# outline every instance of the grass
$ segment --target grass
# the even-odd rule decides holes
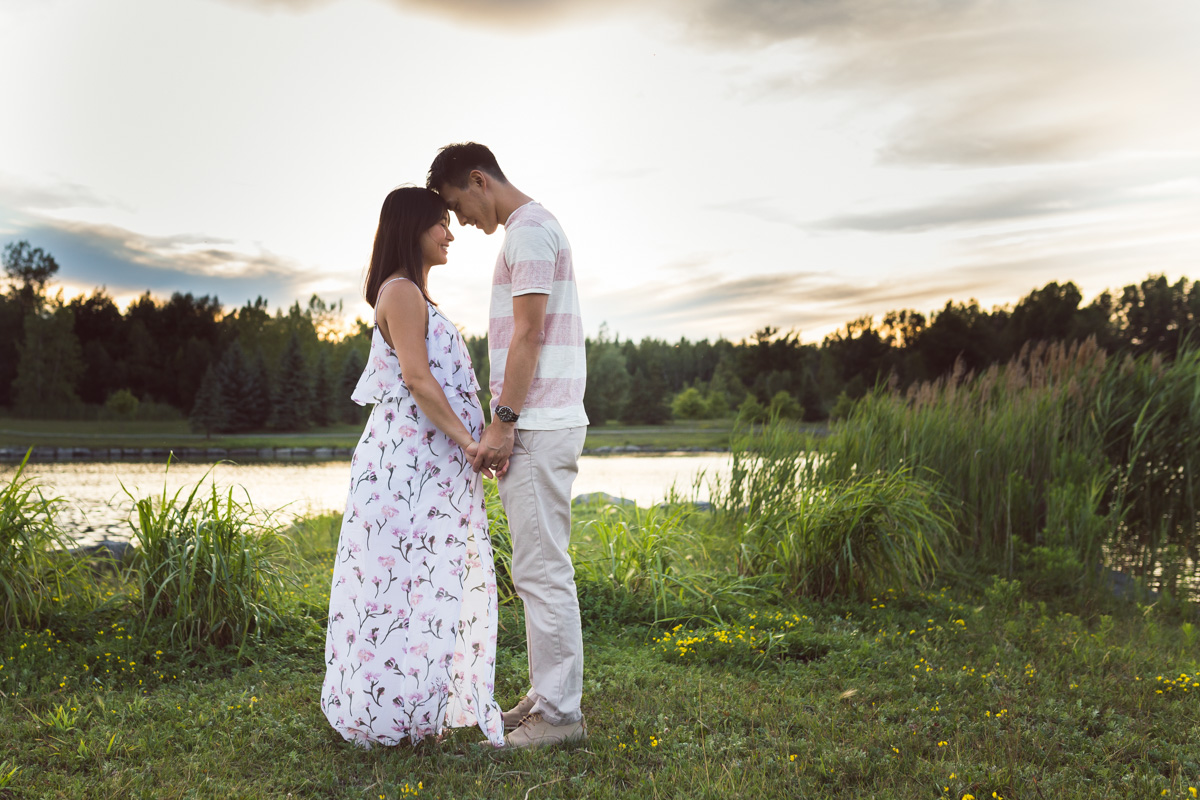
[[[811,441],[797,430],[770,426],[734,443],[734,474],[706,512],[682,503],[652,510],[591,505],[575,509],[574,555],[584,629],[587,744],[533,752],[480,750],[478,730],[454,730],[441,742],[363,752],[339,739],[318,709],[325,617],[339,520],[330,515],[299,523],[286,533],[295,545],[278,558],[296,582],[278,592],[271,635],[246,639],[242,648],[175,636],[172,621],[145,614],[139,584],[99,577],[109,600],[85,607],[69,596],[48,604],[38,627],[0,633],[0,797],[495,798],[994,798],[1190,798],[1200,793],[1200,644],[1193,605],[1164,593],[1154,603],[1116,598],[1100,580],[1079,581],[1108,550],[1095,544],[1114,529],[1161,561],[1173,546],[1184,564],[1195,540],[1180,537],[1194,520],[1192,442],[1175,441],[1194,422],[1185,400],[1200,380],[1180,366],[1098,363],[1087,351],[1032,351],[1006,370],[919,388],[907,399],[873,393],[823,443],[819,459],[806,455]],[[505,706],[526,690],[527,672],[520,602],[501,604],[496,686]],[[492,508],[502,580],[507,539]],[[1138,495],[1167,487],[1167,499]]]
[[[171,640],[180,647],[194,648],[205,642],[220,645],[235,643],[242,649],[251,633],[262,636],[279,618],[279,598],[295,578],[283,564],[290,542],[279,535],[269,513],[255,509],[248,497],[243,501],[236,500],[233,487],[220,494],[214,481],[206,494],[203,478],[185,494],[186,487],[169,496],[165,489],[159,498],[138,498],[126,491],[135,508],[131,521],[135,548],[131,567],[136,601],[148,625],[157,618],[169,621]]]
[[[1193,731],[1200,722],[1200,646],[1194,633],[1152,609],[1114,607],[1112,616],[1089,619],[1024,600],[1019,584],[972,592],[890,593],[864,601],[758,609],[739,618],[675,630],[611,619],[589,623],[585,631],[585,708],[592,737],[585,746],[518,754],[480,750],[477,731],[456,730],[439,745],[360,752],[331,731],[316,703],[322,671],[320,624],[303,609],[319,609],[327,592],[330,554],[308,565],[289,624],[268,640],[250,643],[240,658],[231,650],[180,651],[161,639],[139,640],[126,620],[98,618],[88,627],[67,624],[0,637],[0,726],[0,780],[13,773],[3,790],[18,797],[184,797],[435,798],[963,797],[1150,798],[1185,798],[1200,781]],[[526,686],[519,604],[503,606],[497,680],[499,696],[510,703]],[[746,635],[753,630],[759,641],[781,634],[789,638],[762,655]]]
[[[17,629],[41,623],[46,608],[71,592],[86,591],[87,583],[81,579],[81,569],[74,560],[52,553],[68,547],[69,541],[56,525],[55,512],[63,502],[60,498],[46,497],[36,482],[23,475],[29,456],[27,452],[25,458],[6,482],[0,482],[0,627]]]
[[[1157,356],[1109,358],[1090,341],[1072,345],[1028,346],[1017,359],[974,376],[959,373],[911,388],[904,395],[882,388],[862,399],[821,444],[820,480],[827,483],[869,473],[915,467],[932,476],[953,502],[961,523],[948,545],[957,556],[990,564],[1009,575],[1050,570],[1037,578],[1058,591],[1079,591],[1105,574],[1105,566],[1126,568],[1155,590],[1200,599],[1195,569],[1200,556],[1200,378],[1200,348],[1182,348],[1174,361],[1166,364]]]

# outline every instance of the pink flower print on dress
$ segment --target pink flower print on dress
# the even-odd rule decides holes
[[[493,697],[494,677],[484,666],[484,656],[494,656],[496,598],[489,551],[469,546],[458,522],[466,515],[476,542],[487,542],[487,524],[481,483],[467,467],[462,450],[420,410],[404,380],[392,350],[377,327],[372,336],[368,363],[353,393],[356,403],[375,404],[352,458],[348,497],[331,584],[325,656],[327,667],[320,705],[331,725],[348,741],[367,747],[373,744],[394,745],[407,738],[414,741],[454,724],[478,725],[494,745],[503,741],[499,710]],[[483,412],[475,392],[480,385],[467,367],[471,362],[457,330],[432,307],[428,306],[427,362],[451,409],[474,438],[484,430]],[[480,655],[471,649],[472,641],[491,641],[491,652]],[[387,663],[373,667],[375,654]]]
[[[369,662],[375,658],[375,653],[363,647],[357,654],[358,659],[362,662],[365,663]]]

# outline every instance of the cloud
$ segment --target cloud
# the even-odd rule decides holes
[[[1133,13],[1125,0],[831,0],[671,0],[645,5],[626,0],[456,0],[388,0],[394,7],[439,16],[465,26],[533,30],[614,15],[650,17],[677,27],[684,41],[702,50],[724,49],[752,53],[763,63],[787,64],[769,75],[758,69],[743,93],[750,98],[769,93],[784,97],[825,92],[851,101],[861,114],[886,113],[890,128],[879,158],[890,163],[988,166],[1090,159],[1118,151],[1170,148],[1194,149],[1200,136],[1200,52],[1194,32],[1200,27],[1200,5],[1191,0],[1147,0]],[[325,0],[226,0],[244,6],[302,12],[323,5]],[[801,78],[797,57],[807,64]]]
[[[106,286],[115,293],[150,291],[156,294],[176,291],[221,296],[238,304],[245,299],[273,295],[289,303],[302,286],[311,286],[322,277],[304,271],[290,260],[265,251],[247,252],[230,242],[197,235],[147,236],[114,226],[50,220],[40,220],[19,226],[10,238],[27,240],[53,254],[61,267],[57,280],[75,285]]]
[[[1091,159],[1118,152],[1176,148],[1195,151],[1200,129],[1200,52],[1194,33],[1200,25],[1200,5],[1188,0],[1151,0],[1134,15],[1121,0],[1062,0],[1052,3],[1023,0],[996,2],[895,2],[880,0],[790,2],[786,0],[711,0],[687,17],[689,26],[709,43],[738,48],[754,43],[789,46],[808,57],[803,75],[790,66],[774,75],[756,75],[757,86],[745,88],[783,98],[822,92],[852,101],[860,114],[885,116],[890,130],[878,156],[889,163],[967,166],[991,166]]]
[[[1060,169],[1048,172],[1043,170],[1036,177],[982,185],[969,191],[916,206],[847,213],[799,225],[808,230],[851,230],[892,233],[908,233],[938,229],[969,227],[1046,218],[1114,208],[1129,209],[1180,197],[1195,200],[1200,194],[1200,180],[1184,181],[1181,176],[1200,175],[1200,159],[1179,158],[1151,160],[1140,159],[1112,168]]]
[[[767,326],[800,331],[808,342],[866,313],[882,314],[888,310],[907,308],[931,309],[943,306],[947,297],[971,296],[981,287],[990,289],[988,276],[949,274],[906,275],[901,278],[867,281],[813,271],[746,275],[722,279],[712,272],[686,284],[664,282],[641,287],[634,295],[624,292],[589,298],[589,310],[617,333],[632,326],[639,330],[671,332],[656,335],[708,338],[718,334],[739,339]]]
[[[21,209],[29,211],[51,211],[70,208],[91,207],[119,207],[115,201],[102,197],[86,186],[69,182],[31,182],[10,173],[0,172],[0,209]]]
[[[502,2],[487,0],[387,0],[397,8],[421,11],[450,19],[455,22],[474,26],[540,28],[555,25],[572,18],[591,17],[616,11],[622,7],[634,5],[633,0],[506,0]],[[289,11],[295,13],[303,13],[331,4],[335,0],[225,0],[228,4],[271,11]]]

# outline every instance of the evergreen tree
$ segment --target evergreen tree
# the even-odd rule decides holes
[[[488,408],[491,399],[490,386],[490,361],[487,343],[487,335],[482,336],[469,336],[464,339],[472,365],[481,388],[478,393],[480,403],[482,408]]]
[[[723,394],[726,404],[726,412],[730,408],[739,406],[744,400],[748,391],[738,376],[734,364],[736,356],[734,352],[721,358],[716,365],[709,387],[710,392]]]
[[[299,336],[294,331],[287,342],[281,359],[270,423],[272,428],[279,430],[303,430],[310,425],[313,391],[307,364],[302,350]]]
[[[267,364],[262,350],[259,346],[255,351],[255,357],[249,365],[249,382],[247,390],[247,421],[252,429],[261,429],[266,427],[272,411],[272,399]]]
[[[80,402],[75,388],[83,373],[82,350],[74,332],[74,321],[70,308],[61,304],[61,295],[49,310],[27,314],[24,321],[23,339],[17,350],[17,365],[13,388],[15,406],[23,410],[51,410],[57,407],[72,406]]]
[[[311,418],[315,425],[325,427],[336,421],[336,413],[337,405],[334,391],[335,385],[329,370],[328,347],[321,347],[314,370],[312,411]]]
[[[15,379],[18,360],[18,349],[23,339],[24,321],[19,300],[14,296],[0,296],[0,405],[10,405],[12,401],[13,383]]]
[[[365,358],[357,348],[350,348],[343,362],[341,375],[338,384],[338,415],[341,421],[351,424],[360,424],[364,422],[366,413],[363,407],[351,400],[351,396],[365,368],[366,362]]]
[[[210,439],[212,433],[226,430],[226,412],[223,406],[221,388],[216,368],[210,365],[203,376],[189,419],[189,426],[195,432],[202,432]]]
[[[648,340],[643,340],[643,347],[636,352],[642,361],[633,372],[628,402],[621,417],[622,421],[633,424],[657,425],[668,422],[671,417],[667,394],[667,384],[663,373],[661,361],[652,345],[647,347]]]
[[[221,406],[224,412],[220,430],[224,432],[242,432],[254,429],[254,379],[240,342],[236,340],[225,352],[216,368],[216,377],[220,392]]]
[[[591,425],[602,425],[608,420],[620,417],[628,400],[631,378],[626,365],[626,359],[617,344],[608,340],[606,326],[602,325],[597,340],[587,342],[587,380],[583,404]]]

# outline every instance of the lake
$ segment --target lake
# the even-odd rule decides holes
[[[137,497],[161,496],[165,484],[169,495],[202,479],[211,468],[218,488],[243,487],[256,507],[280,510],[281,519],[343,509],[348,488],[350,462],[344,460],[292,462],[280,461],[240,464],[207,464],[175,463],[165,472],[163,464],[140,462],[33,463],[26,466],[26,475],[37,479],[48,496],[59,496],[68,501],[59,514],[59,522],[84,545],[106,538],[127,539],[131,533],[126,518],[132,505],[121,484]],[[730,453],[583,455],[572,495],[601,492],[633,500],[641,506],[650,506],[665,499],[672,488],[689,499],[708,500],[709,482],[714,475],[729,476]],[[15,465],[0,465],[0,479],[9,480],[15,471]],[[246,495],[235,491],[235,497],[244,501]]]

